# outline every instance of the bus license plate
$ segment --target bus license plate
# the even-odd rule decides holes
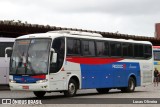
[[[29,87],[30,86],[22,86],[23,89],[27,89],[28,91]]]

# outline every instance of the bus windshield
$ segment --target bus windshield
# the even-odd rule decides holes
[[[160,60],[160,51],[154,51],[154,60],[158,60],[156,61]]]
[[[49,57],[49,52],[51,41],[51,39],[25,39],[23,40],[17,40],[14,45],[13,50],[13,52],[11,57],[10,70],[10,74],[25,75],[30,75],[43,74],[47,74],[48,69]]]

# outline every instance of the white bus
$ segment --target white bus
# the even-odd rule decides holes
[[[0,85],[8,85],[9,81],[9,57],[6,61],[5,58],[5,48],[8,47],[12,47],[14,42],[15,38],[8,38],[0,37]],[[11,54],[12,53],[8,53],[10,57]]]
[[[154,67],[158,69],[157,70],[159,71],[160,74],[160,46],[153,46],[153,50],[154,58]],[[160,82],[160,78],[159,76],[159,80]]]
[[[136,86],[146,85],[147,84],[152,83],[153,77],[153,62],[152,43],[145,41],[138,41],[119,39],[104,38],[101,34],[83,32],[75,31],[50,31],[52,32],[45,33],[25,35],[17,38],[13,47],[10,66],[10,80],[9,84],[11,90],[26,90],[34,92],[35,96],[39,97],[43,97],[46,92],[64,92],[64,95],[69,96],[75,96],[77,89],[96,89],[100,93],[107,93],[110,89],[115,88],[119,89],[123,92],[133,92]]]

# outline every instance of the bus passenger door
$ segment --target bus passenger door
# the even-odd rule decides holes
[[[57,73],[50,73],[49,77],[50,83],[49,81],[50,86],[49,84],[50,87],[50,90],[56,90],[54,91],[58,90],[56,91],[60,90],[64,90],[65,86],[64,88],[64,80],[65,82],[64,77],[65,77],[64,73],[61,73],[64,71],[61,71]]]
[[[54,59],[53,53],[58,53],[57,54],[57,58],[56,56],[57,61],[56,62],[51,62],[50,65],[50,73],[49,77],[50,81],[50,89],[53,90],[64,90],[65,86],[64,88],[64,83],[66,75],[64,71],[64,67],[63,66],[65,54],[64,55],[65,51],[65,38],[61,37],[57,38],[55,38],[53,42],[52,47],[54,50],[54,52],[52,50],[51,55],[51,59],[50,57],[51,61],[52,61],[52,57]]]

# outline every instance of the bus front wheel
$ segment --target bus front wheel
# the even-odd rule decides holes
[[[72,97],[76,95],[77,89],[77,84],[75,80],[73,79],[72,78],[69,82],[68,86],[68,90],[66,91],[64,91],[64,95],[68,97]]]
[[[36,97],[39,98],[43,98],[46,93],[45,91],[35,91],[33,92]]]

